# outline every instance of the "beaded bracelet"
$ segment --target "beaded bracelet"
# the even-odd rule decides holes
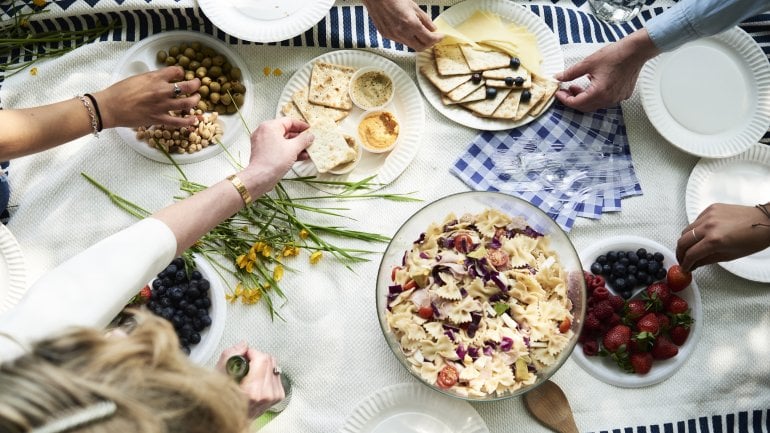
[[[243,201],[245,205],[249,205],[252,201],[252,198],[249,193],[247,189],[241,180],[237,175],[234,174],[227,177],[227,178],[233,185],[241,196]]]
[[[87,93],[83,95],[87,97],[90,99],[94,109],[97,120],[98,126],[97,131],[100,132],[103,130],[103,124],[101,115],[99,107],[95,97],[92,95],[88,93]]]
[[[91,121],[91,126],[93,130],[93,135],[98,138],[98,134],[100,130],[96,115],[94,111],[90,102],[88,101],[91,99],[84,96],[79,95],[75,97],[80,100],[83,104],[87,111],[90,117]]]

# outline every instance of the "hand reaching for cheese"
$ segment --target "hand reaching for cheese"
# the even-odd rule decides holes
[[[591,84],[586,88],[574,84],[557,92],[556,97],[562,104],[580,111],[589,112],[614,105],[630,97],[633,92],[637,78],[645,62],[657,55],[658,51],[649,36],[646,29],[641,29],[618,41],[602,48],[560,74],[556,74],[555,79],[566,83],[586,75]]]
[[[430,17],[415,4],[413,0],[364,0],[367,10],[379,32],[385,37],[391,40],[402,43],[417,51],[421,51],[434,45],[442,39],[443,35],[436,32],[436,28]]]

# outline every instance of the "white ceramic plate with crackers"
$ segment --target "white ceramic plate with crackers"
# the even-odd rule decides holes
[[[640,74],[639,83],[644,108],[652,124],[663,137],[679,149],[697,156],[711,158],[723,158],[736,155],[747,150],[763,136],[770,123],[770,64],[761,47],[746,32],[735,26],[724,33],[690,42],[674,51],[662,54],[647,62]]]
[[[767,202],[767,191],[770,191],[770,146],[757,142],[747,151],[733,157],[721,159],[701,159],[694,167],[689,178],[686,191],[686,209],[688,220],[691,224],[711,203],[722,203],[751,206]],[[770,247],[753,254],[727,262],[719,262],[720,266],[732,273],[746,279],[759,282],[770,283]]]
[[[113,73],[111,81],[116,82],[133,75],[163,68],[167,66],[158,62],[156,56],[160,49],[168,52],[171,47],[198,42],[214,50],[233,65],[241,70],[241,81],[246,89],[244,102],[239,111],[245,119],[251,119],[255,98],[255,92],[248,66],[232,49],[217,39],[203,33],[187,31],[170,31],[151,36],[133,45],[123,56]],[[133,128],[120,127],[116,128],[119,136],[132,148],[143,156],[161,163],[171,163],[162,151],[152,147],[146,142],[138,139]],[[227,147],[240,137],[248,140],[248,131],[244,128],[238,113],[217,116],[223,130],[222,143]],[[171,155],[176,163],[183,164],[200,162],[217,155],[225,149],[220,145],[211,145],[199,151],[184,154],[172,153]]]
[[[358,182],[374,175],[371,182],[386,185],[396,179],[412,161],[418,151],[424,126],[424,106],[416,85],[400,67],[391,61],[379,55],[365,51],[353,50],[339,50],[324,54],[313,59],[299,69],[289,80],[283,90],[276,108],[276,117],[283,116],[282,107],[292,103],[292,96],[297,92],[308,88],[314,64],[317,62],[353,68],[373,67],[382,70],[391,78],[394,91],[393,99],[382,110],[392,112],[399,124],[399,130],[396,146],[389,152],[377,154],[364,151],[359,162],[351,172],[343,174],[319,173],[315,165],[311,160],[299,161],[292,168],[298,176],[316,176],[318,180],[329,181]],[[345,117],[337,122],[339,132],[354,137],[358,137],[358,123],[365,111],[354,104]]]
[[[504,23],[517,25],[523,27],[535,37],[542,60],[539,76],[547,79],[564,69],[564,59],[562,50],[557,37],[540,17],[531,12],[527,7],[505,0],[466,0],[447,9],[438,17],[455,28],[479,11],[489,12],[500,17]],[[442,101],[443,93],[430,82],[419,70],[434,63],[432,50],[426,50],[417,54],[416,71],[419,86],[429,103],[446,117],[462,125],[481,130],[503,130],[518,127],[533,121],[536,117],[527,115],[518,120],[481,117],[471,111],[456,104],[446,105]],[[538,114],[542,114],[553,102],[552,96]],[[496,97],[502,99],[501,95],[507,94],[508,90],[501,88]]]

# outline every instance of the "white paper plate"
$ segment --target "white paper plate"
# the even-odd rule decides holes
[[[26,275],[27,275],[25,261],[19,245],[15,238],[8,228],[4,225],[0,223],[0,314],[9,310],[19,302],[27,290]]]
[[[240,108],[242,116],[246,119],[250,119],[255,99],[255,89],[248,66],[235,52],[222,42],[208,35],[196,32],[184,31],[170,31],[154,35],[134,44],[124,55],[118,64],[112,76],[111,82],[116,82],[133,75],[166,67],[156,62],[156,53],[160,50],[168,51],[171,46],[183,43],[199,42],[210,47],[227,58],[229,62],[240,69],[242,73],[242,81],[246,88],[244,105]],[[163,163],[170,163],[166,156],[160,151],[152,147],[146,142],[138,140],[133,128],[117,128],[118,135],[131,147],[139,153],[148,158]],[[224,132],[221,142],[226,146],[230,146],[239,136],[247,137],[247,133],[237,113],[225,115],[219,115],[219,121],[223,126]],[[224,148],[219,145],[212,145],[193,154],[172,154],[173,159],[179,164],[193,163],[202,161],[219,154]]]
[[[200,8],[213,24],[225,32],[242,40],[257,42],[278,42],[294,37],[313,27],[326,15],[333,4],[335,0],[197,0]]]
[[[722,158],[736,155],[746,150],[761,138],[770,124],[770,63],[760,47],[746,32],[736,27],[721,34],[691,42],[672,52],[662,54],[647,62],[640,74],[639,82],[643,105],[652,123],[660,134],[675,146],[688,153],[698,156],[713,158]]]
[[[538,47],[543,58],[542,69],[542,75],[549,77],[563,70],[565,65],[562,50],[557,37],[540,17],[531,12],[528,7],[506,0],[468,0],[450,7],[439,16],[452,26],[459,24],[471,17],[476,11],[481,10],[492,12],[511,22],[525,27],[536,36]],[[420,88],[428,101],[434,108],[448,118],[462,125],[476,129],[493,131],[510,129],[524,125],[534,120],[533,116],[528,116],[517,122],[507,120],[489,119],[476,116],[464,108],[444,105],[441,99],[441,93],[419,72],[420,66],[432,60],[432,55],[430,51],[423,51],[417,54],[416,67],[416,74]],[[553,103],[553,98],[549,105]]]
[[[340,50],[324,54],[310,61],[298,70],[287,83],[282,92],[276,108],[276,117],[282,117],[281,108],[290,101],[292,94],[302,87],[307,87],[314,62],[319,61],[359,68],[369,66],[381,69],[392,78],[395,90],[393,100],[383,109],[393,113],[401,126],[396,147],[388,153],[376,154],[364,151],[360,162],[353,171],[342,175],[327,173],[319,174],[311,161],[307,160],[298,162],[292,167],[298,176],[317,176],[318,180],[356,182],[375,175],[371,182],[385,185],[396,179],[412,161],[420,146],[424,123],[424,106],[416,85],[400,67],[386,58],[366,51],[350,50]],[[340,130],[356,138],[358,122],[364,111],[354,106],[350,113],[340,124]]]
[[[210,314],[212,321],[211,325],[200,333],[201,339],[199,343],[191,347],[191,351],[189,357],[191,361],[199,365],[207,365],[210,358],[214,355],[222,336],[226,320],[227,310],[226,306],[225,293],[219,274],[215,271],[205,258],[196,256],[194,260],[197,269],[210,284],[209,295],[211,301]],[[151,288],[154,279],[149,284]]]
[[[665,360],[655,360],[649,373],[645,375],[639,375],[626,373],[620,369],[614,361],[608,357],[592,356],[584,356],[580,342],[573,352],[573,358],[583,369],[596,378],[602,381],[619,387],[632,388],[638,388],[657,384],[671,377],[686,361],[699,341],[703,326],[703,316],[700,293],[694,279],[689,287],[675,294],[686,300],[691,310],[691,315],[694,321],[691,327],[690,335],[675,357]],[[674,253],[664,246],[656,242],[645,238],[634,236],[618,236],[595,242],[580,253],[581,261],[587,270],[596,257],[611,250],[620,251],[634,251],[643,247],[650,252],[661,252],[664,256],[664,265],[667,269],[677,263]],[[639,288],[636,293],[645,289]]]
[[[745,152],[727,159],[701,159],[694,168],[689,178],[686,191],[686,209],[688,220],[691,224],[703,210],[713,203],[720,203],[744,205],[752,205],[768,202],[767,194],[770,189],[770,146],[758,143]],[[734,274],[747,279],[760,282],[770,282],[770,248],[732,261],[718,263],[725,269]]]
[[[418,383],[403,383],[386,387],[366,398],[349,416],[340,432],[345,433],[420,433],[424,432],[439,433],[488,433],[489,431],[484,421],[469,403],[439,394]]]

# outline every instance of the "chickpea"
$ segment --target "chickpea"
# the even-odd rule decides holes
[[[222,114],[226,114],[227,112],[227,108],[225,105],[221,104],[216,104],[214,108],[217,113]]]
[[[231,90],[234,93],[245,93],[245,87],[243,83],[239,81],[232,81],[231,84],[232,85]]]
[[[188,47],[189,49],[189,44],[185,43],[181,43],[183,44],[180,44],[179,49],[180,53],[183,53]]]
[[[228,83],[224,83],[221,87],[221,93],[225,94],[226,93],[231,90],[231,86],[232,87],[230,82],[226,82]]]
[[[195,60],[199,62],[202,61],[205,56],[203,53],[199,52],[197,52],[195,56]]]
[[[227,111],[226,109],[227,114],[232,114],[237,112],[238,108],[236,105],[232,104],[231,105],[227,105]]]
[[[205,98],[209,95],[210,89],[209,87],[205,85],[201,85],[198,90],[198,93],[202,96],[200,97]]]
[[[232,65],[228,62],[226,61],[222,66],[224,73],[229,74],[232,68]]]

